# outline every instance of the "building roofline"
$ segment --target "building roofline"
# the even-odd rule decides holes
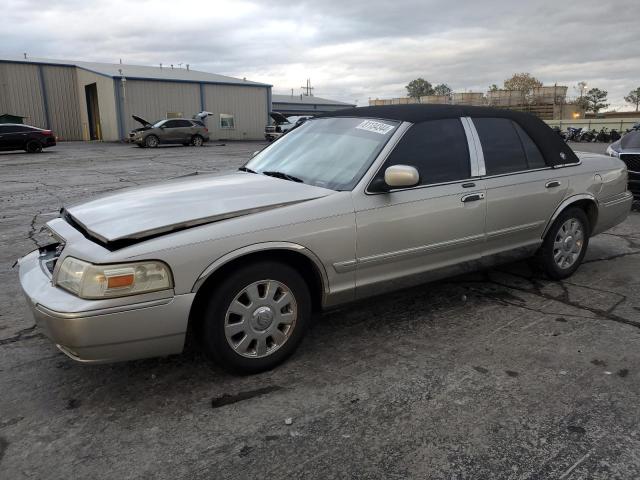
[[[169,82],[203,84],[223,85],[248,87],[269,88],[274,87],[269,84],[258,82],[243,83],[239,78],[237,82],[230,82],[210,80],[199,80],[164,78],[158,78],[130,75],[123,75],[126,79],[146,81],[154,81]],[[89,68],[84,65],[67,61],[55,62],[45,60],[31,60],[27,59],[23,60],[0,58],[0,63],[39,65],[67,67],[75,68],[108,78],[115,79],[120,79],[122,75],[112,75]],[[195,71],[199,73],[210,74],[209,72]],[[143,67],[155,68],[156,67],[142,66]]]

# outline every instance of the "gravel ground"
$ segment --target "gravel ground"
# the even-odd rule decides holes
[[[179,356],[100,366],[80,365],[60,354],[34,325],[19,290],[14,261],[42,241],[41,226],[56,215],[61,205],[103,192],[194,172],[220,172],[236,169],[261,143],[212,144],[202,148],[170,147],[148,150],[126,145],[67,143],[38,155],[0,153],[2,176],[0,187],[0,285],[0,447],[0,478],[155,478],[178,479],[311,478],[548,479],[628,479],[640,477],[640,214],[634,212],[624,224],[592,239],[585,263],[570,280],[552,283],[533,274],[526,261],[394,293],[319,316],[298,352],[284,366],[266,374],[237,378],[224,373],[191,349]],[[575,149],[595,148],[594,144],[579,144]]]

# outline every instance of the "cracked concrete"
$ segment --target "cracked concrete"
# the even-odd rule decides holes
[[[584,266],[563,283],[546,280],[522,262],[401,291],[327,313],[318,317],[298,353],[287,363],[274,371],[251,377],[233,377],[223,373],[192,349],[179,356],[102,366],[83,366],[64,357],[35,327],[19,291],[16,271],[10,268],[15,259],[46,239],[38,229],[56,215],[63,202],[73,202],[104,192],[175,176],[236,169],[259,145],[252,143],[231,143],[197,149],[180,147],[145,150],[125,145],[69,143],[37,155],[0,153],[4,177],[0,190],[0,284],[0,456],[0,478],[166,478],[170,479],[239,478],[374,478],[627,479],[640,477],[640,214],[636,213],[615,229],[592,239]]]

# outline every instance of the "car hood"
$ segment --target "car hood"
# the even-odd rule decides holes
[[[274,121],[278,124],[283,124],[290,123],[289,119],[285,116],[282,114],[278,112],[270,112],[270,114],[269,114]]]
[[[146,127],[151,128],[153,125],[149,122],[143,118],[136,115],[132,115],[132,118],[136,121],[143,125],[143,127]]]
[[[63,209],[63,217],[87,236],[109,247],[122,247],[145,239],[180,230],[245,215],[253,214],[330,195],[334,191],[257,174],[239,172],[225,176],[195,175],[145,187],[128,189]]]

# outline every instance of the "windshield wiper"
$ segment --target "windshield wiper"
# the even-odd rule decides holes
[[[244,166],[237,169],[240,171],[242,171],[255,174],[257,172],[247,167]]]
[[[303,183],[305,182],[301,179],[283,172],[275,171],[264,171],[263,174],[266,175],[291,181],[299,183]]]

